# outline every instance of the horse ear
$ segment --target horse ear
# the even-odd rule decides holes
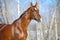
[[[36,7],[38,3],[36,1],[35,7]]]
[[[32,1],[30,4],[30,7],[32,7]]]

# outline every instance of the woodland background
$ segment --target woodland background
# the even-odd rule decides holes
[[[42,18],[42,22],[37,23],[36,21],[32,20],[30,24],[29,25],[27,33],[28,31],[28,35],[27,40],[55,40],[59,39],[60,40],[60,0],[0,0],[0,24],[5,24],[3,23],[10,24],[15,20],[26,10],[30,7],[30,2],[34,3],[33,4],[34,6],[37,1],[38,3],[38,7],[40,11],[39,12]]]

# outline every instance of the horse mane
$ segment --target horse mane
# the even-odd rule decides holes
[[[24,11],[20,17],[21,18],[30,8],[29,8],[25,11]]]
[[[30,8],[27,9],[27,10],[23,12],[19,18],[15,20],[12,24],[16,22],[17,21],[22,18],[22,17]]]

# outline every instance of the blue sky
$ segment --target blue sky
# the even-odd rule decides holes
[[[0,0],[1,3],[3,1],[1,0]]]

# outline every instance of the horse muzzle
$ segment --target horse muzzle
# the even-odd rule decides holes
[[[38,22],[42,22],[42,18],[40,19],[40,18],[35,20]]]

